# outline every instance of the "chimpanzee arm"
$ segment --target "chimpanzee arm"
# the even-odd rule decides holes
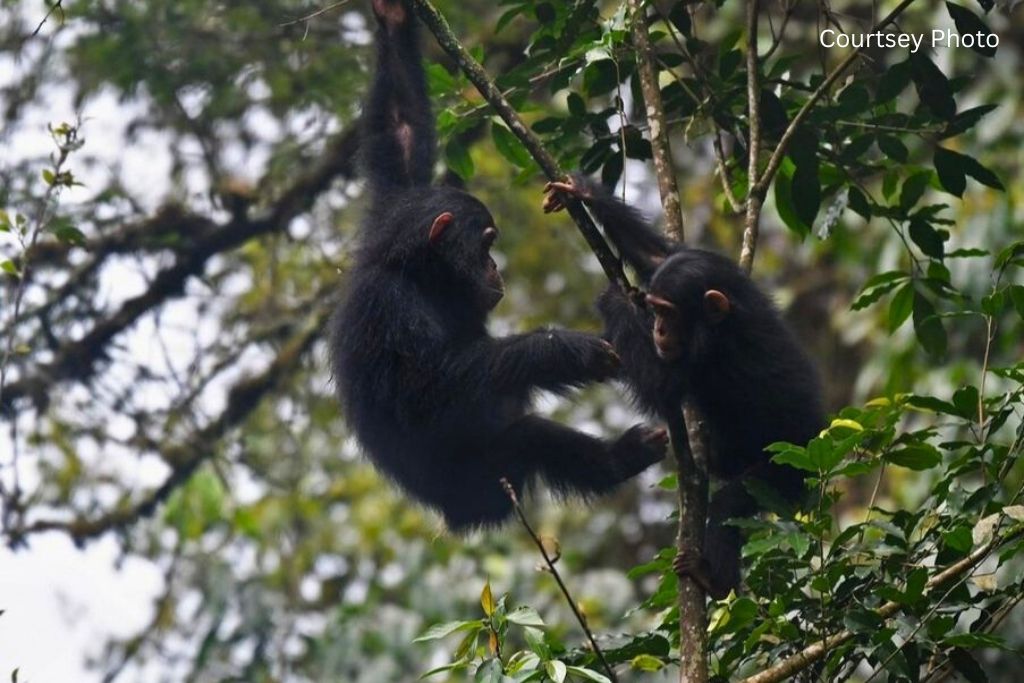
[[[518,395],[535,388],[557,391],[591,382],[604,380],[614,375],[619,368],[619,358],[610,344],[598,336],[574,331],[541,329],[532,332],[495,339],[482,340],[461,351],[452,359],[450,370],[456,376],[470,377],[476,374],[485,381],[490,393]]]
[[[661,235],[643,216],[637,209],[626,204],[614,196],[601,184],[581,174],[574,174],[568,182],[549,183],[548,190],[562,191],[584,202],[597,221],[602,224],[606,233],[618,250],[622,258],[635,268],[644,283],[648,282],[652,274],[667,256],[679,249],[678,245]],[[545,211],[557,210],[562,207],[558,199],[549,199],[545,203]]]
[[[373,8],[378,24],[376,43],[378,47],[377,68],[364,116],[364,141],[363,159],[371,186],[378,201],[387,201],[389,188],[430,184],[434,160],[435,148],[434,125],[418,43],[418,32],[412,11],[404,0],[373,0]]]
[[[605,323],[605,336],[612,344],[621,358],[623,374],[628,378],[629,387],[641,407],[648,411],[667,418],[679,410],[683,396],[685,376],[681,369],[666,365],[657,355],[652,337],[653,315],[644,305],[612,284],[598,298],[597,307]]]

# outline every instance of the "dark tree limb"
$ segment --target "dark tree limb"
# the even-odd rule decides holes
[[[48,531],[61,531],[68,534],[79,546],[112,530],[124,528],[154,513],[157,507],[190,478],[199,467],[218,452],[217,444],[228,431],[243,422],[280,383],[294,373],[294,368],[319,337],[334,307],[334,296],[328,296],[319,302],[298,332],[284,343],[268,367],[259,374],[240,380],[229,389],[226,407],[216,418],[181,442],[163,447],[160,456],[171,468],[171,472],[159,486],[149,491],[134,503],[108,512],[97,517],[68,520],[41,519],[21,527],[15,527],[6,531],[8,542],[12,547],[22,543],[27,536]]]
[[[192,236],[187,247],[177,250],[175,263],[156,274],[145,292],[124,302],[113,314],[93,324],[92,328],[77,340],[67,342],[57,349],[53,361],[37,368],[4,387],[0,401],[0,415],[13,412],[15,402],[28,397],[38,405],[45,405],[54,383],[67,380],[86,381],[94,375],[100,362],[108,356],[108,346],[112,339],[132,326],[144,315],[182,293],[189,277],[202,275],[208,262],[217,255],[235,248],[256,237],[285,229],[290,220],[299,215],[338,177],[351,177],[355,172],[354,151],[357,135],[341,134],[329,147],[320,164],[287,188],[263,215],[251,220],[240,216],[219,227],[207,218],[177,210],[169,214],[161,211],[150,221],[129,227],[121,235],[102,238],[94,244],[104,251],[93,257],[100,260],[114,253],[123,253],[153,238],[146,235],[146,226],[156,226],[162,230]]]
[[[459,42],[445,19],[429,0],[411,0],[419,18],[435,37],[440,45],[509,127],[510,131],[517,137],[550,180],[562,180],[567,176],[500,91],[483,68]],[[569,200],[567,204],[567,210],[600,263],[608,279],[624,290],[631,286],[619,262],[579,200]]]

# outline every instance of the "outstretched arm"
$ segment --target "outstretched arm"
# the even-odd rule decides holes
[[[680,247],[661,235],[643,216],[638,210],[624,203],[612,195],[600,184],[580,174],[575,174],[565,181],[548,183],[545,187],[546,196],[544,203],[545,213],[564,209],[564,197],[568,195],[585,203],[589,210],[600,223],[620,254],[637,272],[644,283],[648,282],[652,274],[666,257]]]
[[[378,55],[376,72],[364,119],[364,165],[376,199],[387,199],[387,190],[397,187],[428,185],[431,181],[435,150],[434,122],[431,110],[418,42],[416,22],[411,9],[405,0],[373,0],[373,10],[378,22],[376,39]]]

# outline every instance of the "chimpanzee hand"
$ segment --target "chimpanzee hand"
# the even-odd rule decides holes
[[[573,362],[578,363],[582,374],[588,379],[596,381],[602,381],[617,376],[621,365],[621,360],[611,343],[596,335],[566,330],[551,333],[557,335],[558,339],[569,347]]]
[[[559,212],[565,208],[565,200],[567,196],[582,201],[586,201],[593,198],[593,192],[588,178],[577,174],[573,174],[562,181],[555,181],[547,183],[544,188],[545,196],[542,206],[544,213]]]
[[[632,477],[665,457],[666,449],[669,439],[667,431],[663,428],[655,428],[640,424],[632,427],[616,440],[612,447],[613,456],[621,470],[624,479]]]
[[[406,8],[401,0],[373,0],[372,5],[374,13],[380,23],[390,29],[393,29],[405,23],[407,18],[407,12]]]

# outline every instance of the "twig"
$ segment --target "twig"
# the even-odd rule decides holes
[[[520,504],[515,490],[508,480],[503,477],[500,481],[507,495],[512,503],[519,520],[538,548],[547,566],[585,634],[592,648],[611,680],[617,683],[617,676],[604,655],[587,623],[585,616],[581,613],[575,601],[555,566],[554,561],[549,555],[542,541],[527,520]]]
[[[481,66],[459,42],[445,19],[429,0],[411,0],[417,15],[435,37],[440,45],[509,127],[510,131],[518,138],[547,177],[552,180],[562,180],[566,175],[551,155],[545,150],[540,141],[527,126]],[[567,204],[567,210],[598,260],[609,280],[625,290],[631,287],[619,261],[609,247],[579,200],[569,200]]]
[[[48,10],[31,35],[34,36],[38,35],[42,28],[55,11],[60,13],[60,20],[62,24],[65,18],[64,9],[62,5],[63,0],[57,0]]]
[[[338,8],[348,3],[351,0],[340,0],[338,1],[311,13],[293,20],[279,24],[279,27],[285,27],[305,22]]]
[[[631,15],[631,27],[641,88],[645,104],[646,117],[650,127],[649,134],[665,223],[665,231],[677,241],[682,242],[684,238],[684,226],[673,162],[656,67],[648,32],[645,9],[641,0],[629,0],[628,4]]]
[[[850,53],[840,63],[825,79],[811,95],[791,121],[781,137],[764,171],[758,181],[757,188],[761,193],[765,192],[772,181],[780,166],[790,143],[797,129],[805,120],[813,107],[847,69],[861,56],[862,47]],[[871,29],[870,33],[878,32],[897,19],[915,0],[902,0],[899,5]]]
[[[844,629],[820,641],[816,642],[772,667],[760,673],[742,680],[741,683],[778,683],[809,667],[813,663],[822,659],[833,649],[854,638],[856,634],[848,629]],[[988,557],[993,550],[1024,535],[1024,526],[1000,537],[996,536],[968,556],[935,575],[926,583],[925,590],[931,591],[965,574]],[[882,619],[889,618],[898,612],[902,607],[899,603],[890,601],[875,609],[875,614]]]

